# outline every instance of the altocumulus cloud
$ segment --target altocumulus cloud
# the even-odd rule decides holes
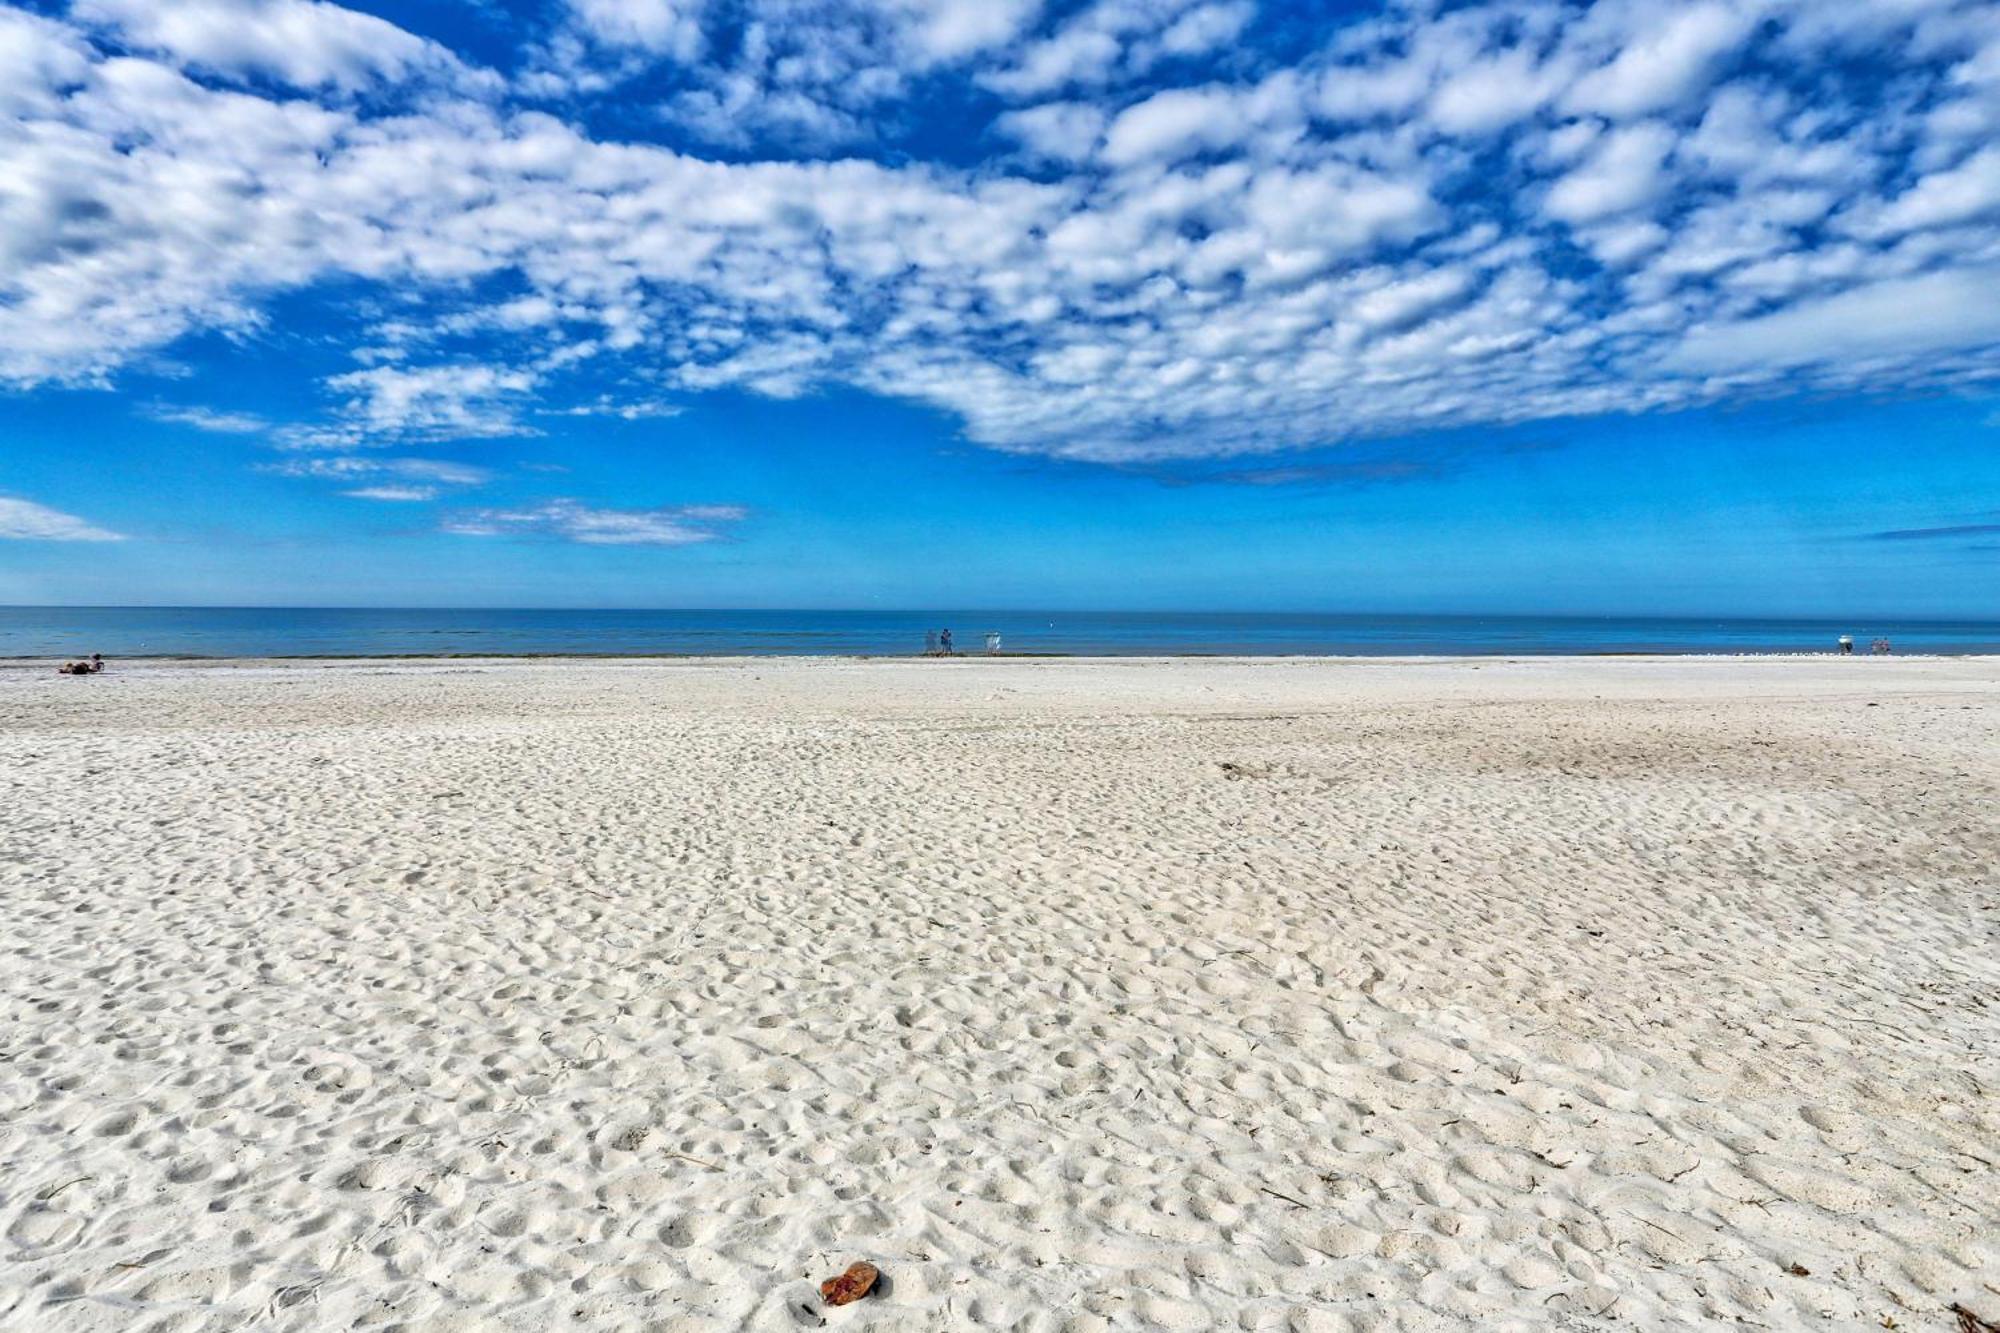
[[[686,546],[720,539],[722,526],[747,518],[747,511],[734,505],[697,505],[652,509],[593,508],[570,499],[559,499],[521,508],[468,510],[448,516],[440,526],[448,533],[480,537],[511,536],[552,538],[590,545]]]
[[[61,542],[112,542],[125,540],[123,535],[96,526],[80,518],[21,498],[0,496],[0,540],[56,541]]]
[[[276,426],[276,442],[321,451],[532,433],[535,413],[623,410],[605,383],[638,386],[630,411],[720,388],[789,396],[841,385],[941,408],[991,448],[1113,462],[1225,456],[1444,426],[1666,409],[1798,390],[1895,392],[1975,386],[2000,376],[2000,328],[1989,296],[2000,262],[2000,5],[1991,0],[1501,0],[1450,6],[1394,2],[1300,44],[1273,4],[1184,0],[549,0],[500,69],[330,0],[80,0],[61,19],[0,8],[0,382],[103,383],[188,334],[255,330],[286,293],[342,302],[357,366],[326,381],[327,420]],[[714,531],[676,511],[593,511],[557,505],[489,519],[487,528],[612,541],[585,514],[647,514],[621,530],[671,541]],[[657,135],[614,142],[585,127],[644,123]],[[381,477],[361,489],[433,485]]]
[[[437,43],[425,41],[384,20],[322,0],[75,0],[70,10],[75,21],[122,44],[161,55],[196,70],[234,80],[263,76],[298,87],[350,93],[423,75],[437,77],[464,90],[498,90],[501,81],[489,72],[474,72]]]

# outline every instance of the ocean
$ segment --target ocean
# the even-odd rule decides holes
[[[65,657],[97,652],[113,658],[347,657],[461,655],[912,655],[925,650],[927,633],[950,627],[960,653],[984,653],[991,633],[1004,653],[1032,655],[1538,655],[1634,653],[1704,654],[1831,652],[1840,634],[1852,634],[1861,654],[1875,637],[1888,637],[1898,653],[2000,653],[2000,621],[1948,621],[1886,617],[1827,620],[1692,618],[935,610],[873,611],[750,611],[224,608],[0,607],[0,658]]]

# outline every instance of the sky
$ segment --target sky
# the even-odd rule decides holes
[[[2000,616],[2000,8],[1987,0],[1497,0],[402,0],[0,0],[0,604],[1072,608],[1659,614]]]

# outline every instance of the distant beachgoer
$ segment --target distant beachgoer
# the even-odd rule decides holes
[[[104,665],[101,654],[93,653],[90,660],[89,669],[92,674],[102,672]]]
[[[948,627],[941,631],[939,636],[942,655],[953,655],[953,639],[952,632]]]
[[[931,656],[939,655],[939,637],[936,630],[925,632],[925,640],[924,655]]]
[[[988,632],[985,638],[986,652],[990,655],[998,655],[1001,650],[1002,637],[998,631]]]
[[[1853,639],[1851,635],[1842,634],[1838,640],[1839,652],[1843,655],[1851,655],[1853,651]]]

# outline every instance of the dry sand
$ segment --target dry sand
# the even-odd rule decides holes
[[[1953,1302],[2000,1322],[2000,660],[1461,662],[749,662],[117,666],[97,680],[0,669],[0,1322],[6,1330],[900,1329],[1954,1328]],[[850,1308],[821,1311],[815,1284],[859,1258],[882,1266],[884,1289]]]

